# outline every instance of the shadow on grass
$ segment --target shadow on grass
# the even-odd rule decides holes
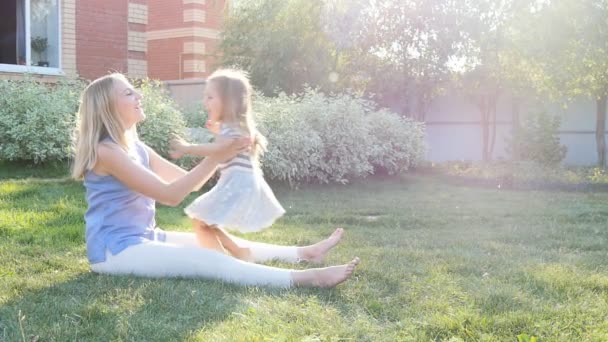
[[[221,282],[189,279],[151,279],[126,276],[107,276],[90,273],[83,273],[67,281],[36,290],[26,291],[19,297],[0,305],[0,340],[13,341],[22,340],[22,332],[26,340],[56,340],[60,341],[77,340],[157,340],[162,341],[183,340],[201,330],[228,319],[245,306],[241,298],[252,289],[258,294],[269,296],[281,296],[284,290],[241,287]]]

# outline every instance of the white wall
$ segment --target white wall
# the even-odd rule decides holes
[[[437,98],[431,106],[426,117],[426,139],[429,149],[427,156],[428,160],[438,162],[454,160],[466,160],[479,161],[482,157],[482,135],[479,110],[464,97],[452,92]],[[526,114],[540,110],[544,110],[559,116],[561,121],[560,134],[560,142],[567,147],[567,153],[563,163],[577,165],[592,165],[597,163],[595,136],[595,101],[587,98],[580,98],[566,107],[555,103],[541,103],[523,102],[520,106],[520,114],[522,123]],[[497,112],[497,133],[493,159],[506,159],[510,157],[507,148],[511,135],[512,98],[505,96],[499,100]]]

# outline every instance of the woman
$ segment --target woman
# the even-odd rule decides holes
[[[154,277],[198,277],[221,280],[246,285],[265,285],[279,287],[303,286],[332,287],[348,279],[359,261],[358,257],[345,265],[305,270],[282,269],[252,263],[276,259],[293,262],[301,260],[321,261],[327,252],[338,243],[343,232],[339,228],[328,238],[314,245],[303,247],[278,246],[248,241],[227,235],[241,249],[246,248],[251,262],[240,260],[224,253],[200,247],[194,233],[166,232],[157,228],[155,222],[155,200],[167,205],[176,206],[191,192],[200,188],[213,174],[218,164],[249,148],[249,139],[236,140],[227,147],[209,156],[193,169],[187,172],[164,159],[137,138],[135,125],[146,118],[140,101],[142,97],[122,74],[111,74],[91,82],[83,92],[79,112],[79,124],[73,178],[84,178],[88,208],[85,215],[87,252],[93,272],[108,274],[129,274]],[[216,235],[210,234],[208,239],[217,239]]]

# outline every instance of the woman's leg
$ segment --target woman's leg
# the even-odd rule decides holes
[[[106,252],[106,262],[93,264],[91,267],[94,272],[106,274],[129,274],[147,277],[196,277],[220,280],[245,285],[260,285],[278,287],[303,286],[332,287],[348,279],[352,274],[355,267],[359,262],[358,258],[353,259],[350,263],[338,266],[300,271],[271,267],[242,261],[235,258],[210,249],[188,246],[181,246],[160,242],[151,242],[131,246],[115,256]]]
[[[312,287],[331,288],[347,280],[353,274],[356,267],[360,262],[359,258],[355,258],[348,263],[343,265],[297,271],[292,271],[292,281],[294,286],[299,287]]]
[[[301,247],[285,246],[280,246],[246,240],[232,235],[226,232],[224,232],[235,244],[241,248],[246,248],[250,250],[250,260],[257,262],[263,262],[275,259],[288,262],[293,262],[306,261],[318,263],[322,263],[327,253],[340,242],[344,232],[343,228],[337,228],[329,237],[315,244]]]
[[[185,246],[196,247],[201,247],[198,241],[196,234],[189,232],[168,231],[164,231],[165,235],[165,242],[169,244]]]

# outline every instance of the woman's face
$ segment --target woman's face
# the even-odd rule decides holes
[[[141,105],[141,100],[143,96],[137,91],[135,90],[131,84],[120,79],[115,79],[114,85],[115,97],[115,106],[126,128],[129,129],[145,119],[145,114]]]
[[[204,105],[208,113],[208,120],[215,123],[221,121],[222,105],[221,100],[218,93],[215,85],[213,82],[209,82],[205,88],[204,95]]]

